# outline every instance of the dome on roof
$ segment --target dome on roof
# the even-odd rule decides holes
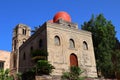
[[[71,22],[71,18],[69,14],[66,12],[62,11],[57,13],[56,13],[53,19],[53,22],[55,22],[59,20],[60,19],[62,19],[66,21]]]

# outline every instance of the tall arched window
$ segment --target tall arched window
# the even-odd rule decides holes
[[[30,47],[30,51],[32,54],[33,50],[33,46]]]
[[[71,48],[75,48],[75,44],[73,39],[70,39],[69,42],[69,47]]]
[[[88,46],[86,42],[87,41],[83,41],[83,48],[84,50],[88,50]]]
[[[43,40],[41,38],[39,41],[39,48],[43,47]]]
[[[33,51],[33,46],[31,46],[30,49],[30,51]]]
[[[57,36],[56,35],[54,39],[55,45],[59,46],[60,44],[60,38]]]
[[[26,60],[26,56],[25,51],[23,55],[23,60]]]

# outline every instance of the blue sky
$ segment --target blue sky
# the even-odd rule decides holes
[[[91,17],[92,14],[97,15],[101,13],[104,15],[107,20],[111,20],[113,25],[115,26],[115,30],[117,31],[116,37],[120,40],[120,0],[0,0],[0,50],[4,50],[11,51],[12,47],[12,33],[13,29],[16,25],[20,23],[25,24],[29,26],[33,29],[36,26],[41,25],[46,21],[51,20],[55,14],[56,13],[60,11],[65,11],[69,13],[72,19],[72,22],[78,23],[79,27],[79,29],[84,22],[84,21],[88,21]]]

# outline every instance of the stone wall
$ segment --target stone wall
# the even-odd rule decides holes
[[[35,80],[61,80],[61,77],[59,76],[49,76],[43,75],[45,76],[37,76],[36,75]],[[118,79],[110,79],[98,78],[87,78],[84,80],[120,80]]]
[[[40,29],[36,31],[25,43],[20,46],[19,51],[19,61],[20,59],[19,66],[19,71],[22,72],[28,71],[30,68],[34,66],[34,61],[32,59],[31,53],[36,50],[43,49],[43,48],[46,49],[46,34],[45,27],[40,27],[42,28],[38,28]],[[40,45],[39,41],[42,40],[42,44],[43,42],[42,47],[42,48],[38,45]],[[24,58],[25,56],[25,60]]]
[[[47,22],[42,26],[21,46],[19,50],[20,51],[19,56],[19,61],[20,59],[19,66],[19,71],[22,72],[26,71],[31,67],[32,67],[31,52],[31,47],[33,47],[33,50],[40,49],[39,46],[39,40],[42,39],[43,41],[43,48],[47,50],[48,54],[48,60],[55,68],[52,74],[53,75],[60,75],[65,71],[69,71],[69,69],[71,65],[70,58],[71,54],[73,54],[77,57],[77,61],[76,61],[79,67],[84,71],[84,75],[88,77],[97,77],[96,68],[95,58],[94,53],[92,39],[91,33],[87,31],[80,30],[76,28],[69,26],[73,24],[73,23],[62,25],[64,24],[54,23]],[[55,36],[58,36],[60,39],[60,45],[55,45]],[[71,48],[70,45],[70,40],[71,38],[74,42],[74,48]],[[84,49],[83,44],[83,42],[86,42],[87,46],[87,49]],[[26,58],[24,60],[24,53]]]
[[[0,50],[0,61],[3,61],[4,63],[4,70],[8,68],[9,70],[10,66],[10,52],[6,51]]]
[[[53,75],[61,75],[63,71],[68,71],[70,67],[70,56],[71,54],[75,54],[77,56],[78,60],[78,66],[82,68],[83,69],[85,73],[83,74],[89,77],[97,77],[96,68],[95,58],[94,53],[92,39],[91,33],[89,32],[77,29],[75,29],[68,27],[55,23],[47,23],[47,43],[48,55],[49,53],[48,59],[51,63],[52,64],[54,65],[55,69],[53,73]],[[60,40],[60,46],[56,46],[54,42],[55,42],[54,40],[55,36],[59,36]],[[69,40],[72,39],[73,39],[75,44],[75,48],[70,48],[70,45]],[[84,40],[87,44],[88,49],[86,51],[83,47],[83,44]]]

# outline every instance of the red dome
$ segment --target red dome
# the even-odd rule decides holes
[[[53,19],[53,22],[55,22],[59,20],[61,18],[66,21],[71,22],[71,18],[69,14],[63,11],[56,13]]]

